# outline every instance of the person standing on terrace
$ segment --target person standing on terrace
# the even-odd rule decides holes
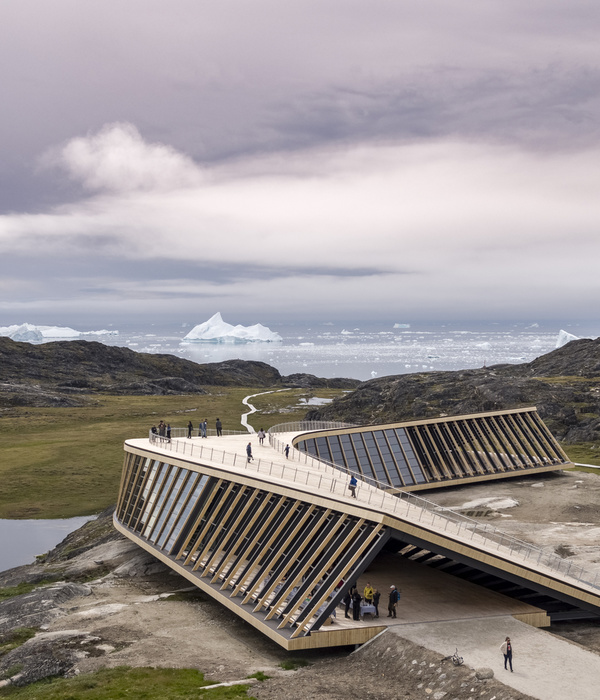
[[[350,491],[353,498],[356,498],[356,494],[357,480],[354,475],[352,476],[348,485],[348,487]]]

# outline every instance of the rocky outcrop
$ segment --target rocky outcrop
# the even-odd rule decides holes
[[[220,386],[274,387],[283,386],[354,388],[361,382],[350,379],[329,380],[301,374],[283,378],[278,370],[263,362],[238,360],[201,364],[171,355],[138,353],[126,348],[108,346],[101,343],[80,340],[55,342],[38,345],[13,341],[6,337],[0,337],[0,406],[74,406],[89,403],[94,394],[99,392],[117,395],[174,395],[207,393],[205,387]]]
[[[29,586],[33,590],[0,600],[0,687],[7,684],[23,686],[45,678],[72,674],[80,659],[107,654],[107,649],[101,638],[78,629],[44,631],[54,622],[72,613],[77,601],[93,597],[93,587],[83,581],[94,580],[128,578],[148,579],[157,574],[171,575],[170,570],[155,558],[115,531],[111,524],[114,508],[110,508],[95,519],[69,535],[56,547],[35,564],[17,567],[0,573],[0,588],[15,588]],[[108,615],[116,608],[114,604],[99,608],[95,614]],[[24,631],[32,637],[16,645],[13,640],[22,636]],[[16,647],[2,654],[5,645]]]
[[[487,368],[449,372],[433,372],[377,378],[361,384],[356,390],[323,407],[311,410],[306,419],[321,420],[335,420],[365,424],[397,422],[525,407],[536,406],[541,417],[558,438],[570,443],[600,441],[600,339],[574,341],[529,363],[518,365],[499,365]]]

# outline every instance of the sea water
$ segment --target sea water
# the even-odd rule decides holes
[[[579,337],[596,337],[599,331],[591,325],[548,323],[407,323],[331,323],[320,324],[268,324],[270,329],[280,334],[283,342],[219,343],[190,343],[183,340],[194,324],[157,324],[143,327],[121,325],[117,335],[100,336],[94,339],[107,344],[127,347],[138,352],[171,354],[200,363],[209,363],[235,359],[262,361],[276,368],[281,374],[308,373],[327,378],[348,377],[363,381],[376,377],[417,372],[467,369],[507,363],[514,364],[527,362],[556,348],[559,333],[562,328]]]

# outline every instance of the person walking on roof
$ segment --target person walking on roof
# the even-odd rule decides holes
[[[353,498],[356,498],[356,492],[357,482],[358,484],[356,477],[353,475],[350,480],[348,487],[350,491]]]
[[[262,445],[264,444],[264,440],[266,436],[266,434],[262,427],[259,429],[257,436],[258,434],[259,444]]]
[[[288,444],[286,444],[286,446],[284,450],[286,459],[289,459],[290,445]]]
[[[222,434],[222,423],[220,419],[220,418],[217,417],[216,420],[216,434],[217,436],[221,436]]]
[[[192,437],[193,425],[191,421],[191,419],[188,423],[187,429],[187,437],[190,438]]]
[[[390,589],[388,607],[388,617],[396,618],[396,610],[400,597],[399,593],[395,586],[391,584]]]
[[[247,457],[247,461],[248,463],[252,461],[253,461],[252,448],[251,442],[250,441],[247,445],[246,449]]]
[[[500,648],[504,656],[504,667],[507,671],[507,662],[510,667],[510,671],[513,672],[512,659],[512,644],[510,639],[511,638],[507,636],[502,644]]]

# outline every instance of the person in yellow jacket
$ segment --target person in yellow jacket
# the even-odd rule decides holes
[[[372,604],[374,591],[370,583],[368,581],[364,589],[364,598],[366,603],[370,605]]]

